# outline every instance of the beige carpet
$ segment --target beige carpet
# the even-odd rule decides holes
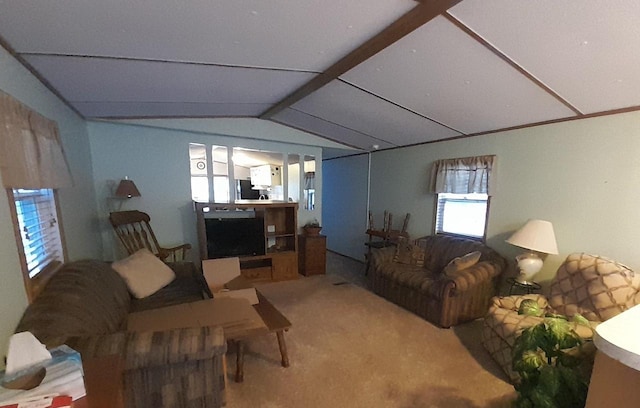
[[[279,407],[508,407],[515,396],[513,389],[480,344],[480,320],[450,329],[441,329],[354,284],[334,284],[347,282],[343,273],[311,277],[291,281],[261,285],[260,289],[289,319],[294,326],[285,335],[291,363],[289,368],[281,368],[276,335],[267,335],[247,341],[244,383],[236,383],[230,378],[227,398],[229,407]],[[342,261],[333,254],[329,264],[330,272],[340,272]],[[235,359],[229,354],[230,375],[235,370]]]

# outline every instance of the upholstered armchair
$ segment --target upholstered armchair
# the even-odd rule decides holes
[[[568,256],[558,270],[551,284],[548,296],[537,294],[494,297],[483,325],[483,344],[494,360],[498,363],[513,382],[519,381],[518,374],[512,370],[512,351],[516,337],[525,329],[541,322],[544,318],[532,316],[519,315],[518,310],[523,299],[533,299],[543,308],[549,312],[565,315],[569,317],[579,313],[587,319],[593,329],[600,323],[624,311],[640,302],[640,276],[624,265],[603,257],[581,253],[575,253]],[[591,337],[592,331],[583,326],[573,325],[576,332],[585,338]]]

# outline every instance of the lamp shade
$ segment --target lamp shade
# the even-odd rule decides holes
[[[115,192],[115,197],[123,198],[140,197],[141,195],[134,182],[132,180],[126,179],[121,180]]]
[[[551,222],[542,220],[531,219],[523,226],[507,239],[506,242],[516,246],[538,252],[557,255],[558,251],[554,230]]]

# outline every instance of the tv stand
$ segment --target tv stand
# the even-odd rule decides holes
[[[244,199],[242,203],[194,203],[196,212],[198,236],[201,260],[227,256],[238,256],[240,260],[241,272],[243,277],[254,282],[265,281],[278,281],[298,278],[297,203],[266,203],[258,201],[250,202]],[[208,242],[214,237],[207,237],[206,219],[233,218],[248,213],[257,220],[262,222],[263,227],[260,232],[250,231],[249,234],[259,234],[264,243],[260,253],[256,253],[252,255],[220,254],[210,254]],[[250,236],[255,240],[259,237]]]

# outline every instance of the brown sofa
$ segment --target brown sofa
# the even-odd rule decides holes
[[[124,357],[124,398],[126,407],[221,407],[224,401],[223,357],[226,350],[222,329],[218,327],[207,327],[132,333],[126,331],[127,316],[132,312],[203,299],[204,295],[201,275],[191,262],[169,264],[176,274],[176,278],[166,287],[144,299],[135,299],[131,297],[123,280],[107,263],[91,260],[68,263],[52,277],[38,297],[26,310],[15,332],[30,331],[49,348],[65,343],[80,352],[83,359],[105,355],[117,354]]]
[[[424,266],[418,266],[394,262],[395,247],[377,249],[372,252],[370,268],[372,289],[376,293],[441,327],[448,327],[484,316],[489,306],[489,301],[494,295],[498,276],[506,269],[506,260],[492,249],[479,241],[443,235],[437,235],[419,238],[425,255]],[[477,250],[482,254],[478,263],[448,276],[444,273],[444,269],[454,258],[463,256]]]
[[[600,323],[640,303],[640,274],[636,274],[624,265],[600,256],[581,253],[574,253],[569,255],[559,268],[551,283],[548,297],[540,294],[503,296],[494,298],[483,323],[483,344],[494,360],[498,363],[513,383],[519,381],[519,376],[512,368],[512,352],[515,341],[522,331],[543,321],[542,317],[519,315],[518,311],[523,300],[532,298],[546,311],[571,317],[578,313],[585,317],[593,330]],[[582,338],[591,338],[593,333],[589,328],[572,323],[574,329]]]

